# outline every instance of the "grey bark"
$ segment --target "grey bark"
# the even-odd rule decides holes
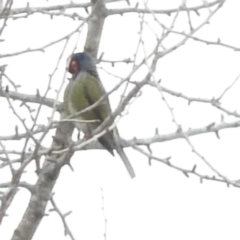
[[[32,195],[27,209],[19,225],[12,236],[12,240],[31,240],[34,235],[36,230],[44,215],[46,207],[48,202],[51,198],[52,194],[52,190],[55,184],[60,173],[61,168],[70,161],[72,154],[71,147],[69,151],[53,158],[50,155],[46,160],[43,168],[39,175],[39,178],[35,186],[35,190]],[[105,7],[103,1],[100,0],[93,5],[92,18],[90,19],[88,33],[85,47],[85,51],[88,51],[92,56],[96,58],[97,54],[102,31],[105,15]],[[61,123],[56,132],[55,139],[70,139],[72,134],[73,129],[72,124],[66,123]],[[65,112],[62,112],[61,119],[64,119],[66,116]],[[61,147],[57,143],[53,142],[53,147]],[[70,144],[70,141],[67,142]]]

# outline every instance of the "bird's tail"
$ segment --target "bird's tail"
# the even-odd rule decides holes
[[[122,147],[121,148],[120,140],[117,129],[113,129],[115,130],[108,132],[103,136],[98,139],[99,141],[103,146],[106,149],[113,155],[114,155],[113,149],[114,150],[115,148],[118,154],[121,158],[131,178],[133,178],[135,177],[135,173],[133,168],[131,164]]]
[[[108,138],[105,134],[104,136],[100,137],[98,140],[104,148],[110,152],[112,156],[113,155],[114,157],[114,154],[113,149],[114,149],[111,143],[111,139],[110,142]]]
[[[132,179],[133,178],[135,177],[135,173],[133,168],[130,162],[121,145],[120,140],[119,134],[117,128],[115,128],[112,133],[113,133],[112,135],[113,137],[115,148],[118,154],[121,158],[128,172]]]
[[[121,146],[118,145],[120,144],[116,144],[116,150],[119,155],[121,158],[128,172],[132,179],[133,178],[135,177],[135,173],[133,168],[129,160]]]

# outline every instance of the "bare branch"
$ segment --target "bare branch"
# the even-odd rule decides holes
[[[61,169],[66,163],[69,163],[73,153],[71,146],[66,153],[59,155],[55,157],[51,156],[49,160],[45,162],[45,164],[39,175],[39,178],[36,186],[38,190],[32,196],[28,207],[19,225],[15,231],[13,235],[12,240],[31,240],[36,230],[44,215],[47,203],[51,199],[52,191]],[[88,36],[86,44],[87,48],[92,54],[96,59],[99,43],[88,38],[92,36],[91,31],[94,31],[96,35],[93,36],[100,41],[101,32],[102,28],[96,31],[95,27],[89,23]],[[67,140],[66,144],[69,144],[73,130],[73,126],[69,123],[63,122],[57,129],[55,137],[57,139],[65,139]],[[93,7],[92,18],[96,13],[97,17],[102,16],[104,15],[98,12],[104,11],[105,8],[102,2],[99,3],[97,3]],[[62,111],[61,119],[66,119],[66,113]],[[63,148],[56,143],[58,142],[53,142],[53,146]],[[56,102],[53,103],[56,104]]]
[[[28,137],[29,133],[28,135],[28,132],[24,133],[20,133],[12,135],[6,136],[0,136],[0,141],[18,140]],[[31,133],[32,135],[44,132],[46,130],[46,126],[38,126],[37,130],[31,131]],[[51,129],[57,128],[56,127],[56,126],[52,126]]]
[[[64,16],[64,11],[68,10],[69,9],[78,9],[82,8],[85,9],[92,6],[92,3],[88,2],[89,3],[72,3],[63,5],[59,5],[46,7],[31,7],[27,6],[26,8],[18,8],[12,9],[9,13],[10,17],[21,14],[25,14],[29,15],[35,13],[42,13],[47,14],[45,13],[50,12],[49,14],[56,14],[60,15],[60,13]],[[104,0],[105,3],[108,3],[122,1],[124,0]],[[0,15],[0,19],[3,18],[5,18],[5,15]],[[59,11],[61,13],[52,12],[53,11]]]
[[[104,193],[102,188],[101,187],[102,201],[102,210],[104,222],[104,227],[105,225],[104,230],[104,239],[107,240],[107,220],[105,212],[104,203]]]
[[[44,166],[41,170],[36,186],[38,190],[33,193],[28,207],[23,217],[23,218],[18,227],[15,231],[13,235],[12,240],[31,240],[37,228],[45,213],[47,203],[52,197],[51,193],[57,179],[60,171],[63,166],[69,162],[72,155],[74,153],[70,150],[58,157],[53,158],[53,156],[45,162]],[[71,136],[73,129],[69,124],[63,123],[59,127],[56,132],[56,136],[64,138]],[[53,145],[57,146],[56,143],[53,142]]]
[[[207,3],[207,2],[201,5],[194,7],[187,7],[189,8],[184,7],[180,8],[165,10],[158,10],[152,9],[152,10],[136,8],[132,8],[116,9],[109,9],[108,11],[108,15],[122,14],[131,13],[136,13],[153,14],[151,13],[159,14],[163,14],[170,15],[173,13],[180,11],[193,11],[197,13],[198,13],[199,10],[211,7],[219,4],[223,2],[222,0],[218,0],[211,3]]]
[[[8,93],[7,93],[9,97],[10,98],[14,100],[18,100],[24,102],[36,103],[47,106],[52,108],[54,103],[54,99],[46,98],[47,97],[42,97],[36,94],[37,95],[32,95],[15,92],[8,91]],[[0,88],[0,97],[5,97],[5,95],[4,90]],[[61,103],[59,101],[57,104],[58,108],[57,106],[58,111],[61,111],[62,109]]]
[[[34,185],[32,185],[26,182],[19,182],[17,185],[17,187],[21,187],[26,189],[32,193],[36,190],[35,189]],[[8,183],[2,183],[0,184],[0,188],[7,188],[12,186],[12,183],[10,182],[6,182]]]
[[[4,58],[9,57],[20,55],[26,53],[34,52],[41,51],[39,52],[44,52],[44,48],[45,49],[64,40],[68,39],[68,38],[76,33],[82,28],[86,21],[88,21],[88,18],[86,18],[78,27],[68,34],[56,40],[41,47],[31,49],[29,48],[25,50],[19,51],[14,53],[4,54],[0,54],[0,58]]]
[[[71,211],[68,212],[64,214],[61,212],[54,200],[52,196],[51,200],[50,200],[53,207],[54,208],[50,211],[56,211],[61,219],[64,226],[65,232],[65,236],[69,235],[72,240],[76,240],[75,239],[66,221],[66,217],[70,214],[71,214]]]

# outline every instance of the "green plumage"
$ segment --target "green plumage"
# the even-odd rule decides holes
[[[97,75],[96,70],[92,74],[83,70],[78,72],[73,79],[70,80],[69,84],[66,89],[64,95],[64,102],[66,110],[69,115],[74,115],[95,103],[103,96],[106,94],[101,82]],[[93,130],[97,128],[111,113],[111,109],[108,97],[106,97],[103,101],[94,108],[76,117],[77,122],[75,122],[75,126],[87,136],[91,136]],[[115,149],[123,161],[131,177],[135,177],[134,171],[127,157],[119,143],[119,138],[118,134],[117,129],[113,129],[115,130],[109,131],[99,138],[97,139],[102,145],[105,148],[114,156],[113,150]],[[87,122],[83,123],[82,120],[87,121],[96,121],[94,122]],[[92,67],[91,62],[88,66]],[[82,60],[82,64],[84,64],[84,60]],[[85,55],[86,59],[88,57]]]
[[[74,81],[70,97],[71,99],[73,109],[78,112],[88,107],[99,100],[105,93],[101,87],[102,86],[98,83],[97,78],[87,73],[83,73],[85,74],[80,74],[80,76]],[[110,106],[107,106],[108,103],[105,100],[105,102],[96,107],[92,110],[82,114],[82,118],[86,120],[97,120],[104,121],[108,116],[111,112],[110,110]],[[99,123],[94,124],[99,126]]]
[[[69,100],[67,105],[69,114],[73,115],[90,106],[99,100],[105,93],[105,91],[100,82],[97,78],[85,72],[78,74],[75,80],[70,82],[64,98]],[[88,121],[97,121],[90,123],[77,123],[76,126],[84,132],[88,136],[90,136],[93,130],[99,126],[111,113],[110,105],[107,98],[97,106],[93,109],[82,114],[78,118],[79,121],[83,120]],[[113,149],[116,147],[113,138],[113,131],[107,133],[103,136],[99,138],[99,142],[114,156]]]

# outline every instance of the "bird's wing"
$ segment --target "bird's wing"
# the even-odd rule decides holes
[[[73,107],[76,111],[80,111],[98,101],[101,97],[105,95],[106,93],[104,89],[99,80],[95,77],[91,75],[86,73],[79,76],[74,82],[71,93],[71,100]],[[87,120],[99,119],[101,122],[105,120],[111,113],[111,110],[109,102],[106,96],[106,99],[102,101],[99,105],[85,114],[83,114],[83,117]]]
[[[99,99],[106,94],[105,90],[102,85],[99,79],[89,74],[85,73],[84,74],[80,74],[74,82],[71,92],[72,105],[76,112],[80,111],[90,106],[99,100]],[[91,123],[87,124],[90,131],[95,129],[111,114],[111,110],[109,102],[107,96],[100,104],[91,110],[84,113],[80,116],[85,120],[100,120],[99,122]],[[111,130],[98,139],[98,140],[103,146],[105,148],[114,156],[113,149],[115,148],[115,144]]]
[[[67,114],[67,115],[71,115],[69,107],[69,101],[70,87],[70,82],[69,82],[64,92],[64,99],[63,97],[64,101],[64,108]]]
[[[76,111],[80,111],[96,102],[103,96],[107,93],[106,92],[101,83],[99,79],[89,74],[84,74],[75,80],[75,84],[73,86],[71,96],[72,100],[72,104]],[[125,165],[131,177],[134,178],[135,174],[133,169],[125,153],[119,143],[119,137],[113,136],[113,131],[110,131],[98,139],[101,144],[113,155],[113,149],[115,148]],[[97,119],[101,121],[98,125],[103,121],[111,114],[111,110],[109,102],[107,95],[106,98],[96,107],[88,112],[84,115],[86,120]]]

